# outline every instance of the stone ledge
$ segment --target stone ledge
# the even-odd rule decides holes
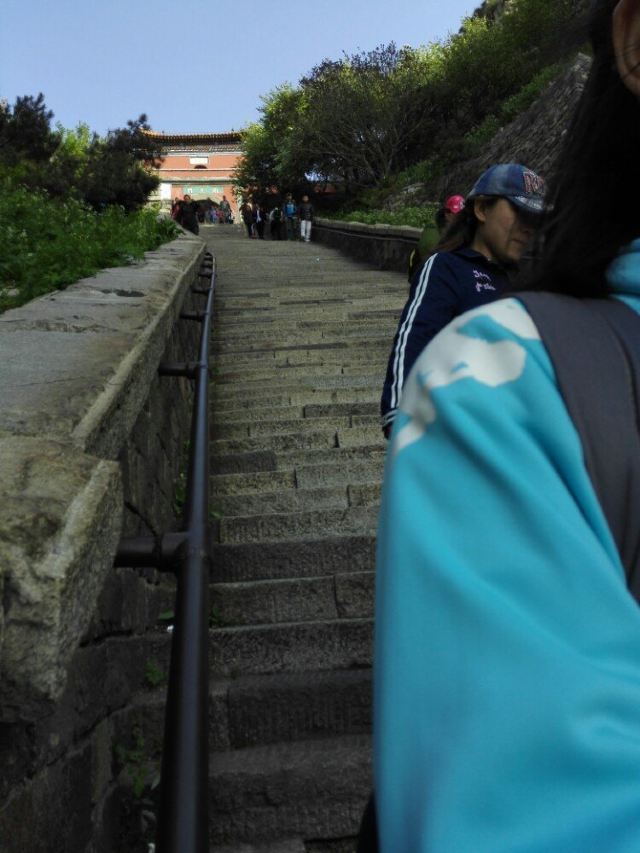
[[[339,250],[350,256],[381,269],[407,272],[410,254],[417,244],[422,229],[409,226],[395,226],[384,224],[369,225],[364,223],[315,218],[312,239]]]
[[[350,232],[354,234],[359,234],[382,239],[405,239],[416,243],[423,229],[411,226],[397,226],[385,224],[372,224],[315,217],[314,225],[330,230]]]
[[[139,413],[180,310],[187,289],[196,272],[205,248],[201,239],[185,234],[145,256],[145,262],[133,266],[104,270],[61,291],[49,294],[0,316],[0,382],[3,404],[0,414],[0,435],[46,435],[51,439],[70,442],[80,450],[106,458],[116,459]]]
[[[144,262],[129,267],[110,269],[0,316],[0,601],[0,720],[33,720],[45,713],[64,691],[69,662],[90,625],[122,531],[123,492],[130,488],[131,475],[121,468],[126,446],[143,415],[147,420],[155,411],[148,403],[150,389],[158,385],[157,368],[174,335],[174,327],[205,250],[203,240],[185,234],[155,251],[146,253]]]
[[[107,573],[112,569],[114,551],[120,536],[122,513],[121,471],[116,463],[91,457],[63,444],[29,437],[0,438],[0,584],[3,606],[0,616],[0,678],[2,685],[2,717],[6,719],[34,717],[41,702],[58,699],[64,687],[68,662],[88,624]]]

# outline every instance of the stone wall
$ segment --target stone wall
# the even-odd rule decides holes
[[[382,269],[394,270],[406,272],[408,268],[409,257],[416,245],[422,229],[406,226],[393,226],[382,224],[375,225],[315,218],[312,234],[313,240],[339,250],[350,256]]]
[[[194,360],[201,325],[177,319],[181,309],[202,298],[189,293],[205,250],[201,240],[186,234],[131,267],[109,270],[0,316],[0,592],[0,850],[4,853],[106,853],[126,849],[126,817],[140,818],[141,810],[121,796],[123,776],[134,790],[149,771],[147,756],[158,752],[158,744],[140,744],[140,714],[155,716],[155,733],[162,710],[169,637],[158,621],[161,611],[172,608],[173,584],[152,570],[113,569],[113,556],[121,535],[170,529],[175,526],[174,489],[189,431],[192,393],[187,380],[158,377],[159,362]]]

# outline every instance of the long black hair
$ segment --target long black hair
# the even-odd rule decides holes
[[[640,104],[621,80],[616,67],[612,36],[612,14],[618,0],[596,0],[592,7],[590,34],[594,56],[588,81],[567,134],[563,150],[555,168],[548,198],[550,209],[540,236],[540,257],[535,265],[531,287],[583,297],[600,297],[606,294],[605,270],[624,245],[640,235]]]
[[[473,241],[480,222],[475,213],[475,201],[479,200],[484,202],[486,208],[493,207],[499,198],[494,196],[478,196],[467,203],[463,209],[453,217],[432,252],[455,251],[460,248],[470,246]]]

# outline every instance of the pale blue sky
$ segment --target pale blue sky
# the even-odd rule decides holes
[[[473,12],[481,0],[295,0],[105,0],[0,0],[0,95],[13,103],[17,95],[44,93],[48,106],[63,125],[70,128],[84,120],[100,134],[146,112],[154,130],[170,132],[222,131],[237,129],[256,119],[261,96],[285,80],[294,83],[320,61],[392,41],[417,46],[457,32],[464,17]]]

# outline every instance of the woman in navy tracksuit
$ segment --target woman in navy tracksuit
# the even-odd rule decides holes
[[[479,179],[468,196],[465,208],[454,219],[433,255],[425,261],[413,278],[409,298],[403,310],[389,359],[381,403],[381,421],[384,432],[388,436],[392,427],[403,386],[415,361],[429,341],[453,319],[464,312],[500,298],[508,286],[508,269],[516,265],[532,237],[536,221],[543,208],[544,183],[540,177],[524,166],[513,164],[501,164],[490,167]]]

